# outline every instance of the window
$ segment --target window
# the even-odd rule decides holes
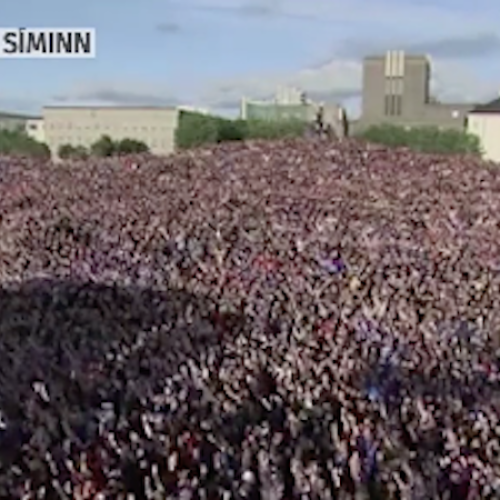
[[[386,95],[385,97],[385,101],[384,112],[385,116],[390,116],[391,95]]]
[[[401,116],[402,112],[402,96],[400,95],[391,94],[385,96],[385,101],[384,112],[385,116]]]
[[[397,95],[396,97],[395,95],[395,113],[397,116],[401,116],[402,114],[402,97],[401,95]]]

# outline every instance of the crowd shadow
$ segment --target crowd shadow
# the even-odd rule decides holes
[[[95,414],[104,402],[112,402],[125,419],[141,398],[161,390],[165,377],[178,371],[180,365],[188,358],[196,360],[210,349],[215,355],[223,353],[225,335],[247,328],[247,318],[237,313],[219,313],[213,299],[176,289],[161,291],[136,287],[111,286],[102,284],[47,279],[37,280],[0,288],[0,462],[5,468],[22,447],[29,442],[43,449],[68,436],[84,445],[95,433]]]
[[[6,482],[21,454],[30,449],[34,456],[42,457],[45,449],[56,450],[67,438],[83,449],[95,440],[98,424],[96,416],[104,402],[114,405],[114,414],[124,419],[134,418],[141,406],[141,399],[163,392],[165,378],[179,371],[179,367],[188,359],[197,360],[209,351],[215,356],[224,356],[226,338],[251,329],[253,320],[239,312],[221,313],[214,299],[174,288],[162,291],[132,286],[118,286],[66,280],[47,279],[0,287],[0,487]],[[470,374],[466,381],[457,379],[452,371],[426,374],[410,373],[397,367],[381,366],[378,359],[360,378],[378,389],[379,397],[388,397],[388,418],[398,421],[398,410],[404,396],[461,399],[465,408],[472,410],[487,402],[500,388],[480,374]],[[267,422],[273,431],[286,430],[287,402],[278,398],[276,383],[271,373],[262,365],[260,376],[250,395],[236,411],[219,414],[213,435],[230,443],[239,454],[246,428]],[[331,423],[341,425],[339,401],[333,400],[317,408],[293,410],[302,415],[300,435],[310,455],[318,457],[327,471],[327,457],[336,456],[335,446],[328,437]],[[426,448],[421,456],[429,460],[435,449],[434,445]],[[472,349],[467,335],[461,335],[464,350]],[[421,448],[419,444],[408,441],[408,447]]]

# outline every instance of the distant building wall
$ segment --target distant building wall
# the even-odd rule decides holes
[[[348,133],[348,122],[346,113],[344,108],[336,104],[325,104],[323,107],[323,115],[324,123],[332,126],[338,138],[339,137],[345,137]]]
[[[388,124],[406,126],[433,126],[464,130],[467,113],[473,108],[474,104],[445,104],[431,101],[430,92],[431,69],[429,59],[422,55],[408,55],[401,51],[391,51],[382,56],[367,57],[364,61],[363,74],[362,117],[356,125],[358,131],[373,125]]]
[[[178,110],[174,108],[146,107],[45,107],[43,112],[45,140],[53,155],[56,155],[61,145],[66,144],[89,147],[103,135],[107,135],[114,140],[129,138],[141,141],[147,144],[153,154],[163,155],[172,153],[175,149],[175,133],[178,121]]]
[[[284,120],[297,120],[309,123],[313,123],[315,121],[320,105],[310,101],[300,104],[280,104],[274,101],[265,102],[253,101],[243,98],[241,105],[241,118],[247,120],[281,121]],[[324,123],[332,126],[337,136],[342,137],[346,136],[346,117],[344,109],[336,103],[327,103],[322,105],[323,111],[323,119]]]
[[[385,80],[384,59],[380,57],[370,57],[365,59],[363,69],[363,82],[362,105],[362,119],[368,123],[374,123],[380,121],[385,115],[384,109],[385,85]]]
[[[301,104],[304,98],[304,92],[296,88],[292,87],[283,87],[278,89],[275,97],[275,101],[277,104],[288,105],[296,105]]]
[[[429,90],[430,64],[426,56],[409,56],[401,51],[392,51],[383,56],[367,57],[364,62],[363,73],[363,83],[362,116],[364,121],[376,123],[382,120],[386,121],[403,120],[411,118],[417,120],[422,117],[425,104],[427,102]]]
[[[467,131],[479,137],[485,160],[500,162],[500,113],[471,113],[468,117]]]
[[[45,142],[44,123],[43,118],[37,119],[29,119],[25,124],[25,129],[28,136],[39,142]]]
[[[467,115],[474,106],[470,104],[452,104],[437,103],[433,104],[427,104],[424,109],[424,122],[429,124],[444,128],[449,128],[461,130],[465,130],[466,128]]]
[[[281,104],[270,101],[271,102],[255,102],[247,100],[242,104],[242,115],[243,119],[252,120],[260,120],[271,121],[295,119],[305,121],[310,121],[314,116],[315,111],[311,105],[303,104]]]

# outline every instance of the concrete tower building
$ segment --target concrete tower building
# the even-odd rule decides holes
[[[390,51],[383,55],[366,57],[364,61],[363,72],[362,116],[360,121],[363,127],[384,123],[407,126],[435,126],[446,128],[464,129],[467,112],[475,106],[471,104],[444,104],[433,99],[430,92],[431,76],[431,63],[428,57],[424,55],[410,55],[400,51]]]

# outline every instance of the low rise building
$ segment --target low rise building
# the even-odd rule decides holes
[[[93,106],[70,107],[60,106],[48,106],[43,109],[43,124],[45,141],[49,147],[52,154],[56,157],[60,147],[65,144],[88,148],[95,142],[105,135],[114,140],[121,140],[127,138],[134,139],[145,143],[153,154],[164,155],[172,153],[175,149],[175,133],[178,122],[178,109],[173,107],[115,107]]]
[[[25,124],[25,129],[28,136],[37,141],[44,143],[45,141],[44,122],[42,118],[33,118],[28,120]]]
[[[465,130],[467,114],[476,105],[472,103],[448,103],[440,102],[431,96],[431,61],[427,56],[416,54],[406,54],[402,51],[390,51],[383,55],[372,56],[364,58],[363,74],[362,117],[356,124],[356,131],[360,131],[374,125],[386,124],[405,127],[432,126],[445,129]]]
[[[479,138],[483,153],[483,157],[487,160],[500,163],[500,97],[487,103],[477,106],[472,110],[468,114],[467,128],[468,132],[475,135]]]
[[[343,137],[345,133],[346,114],[344,109],[339,105],[335,103],[317,103],[307,98],[306,93],[294,88],[279,88],[274,99],[267,101],[261,101],[253,100],[243,97],[241,101],[240,117],[244,120],[280,121],[289,120],[297,120],[309,123],[313,123],[316,119],[319,109],[323,109],[323,119],[326,125],[330,125],[339,137]]]

